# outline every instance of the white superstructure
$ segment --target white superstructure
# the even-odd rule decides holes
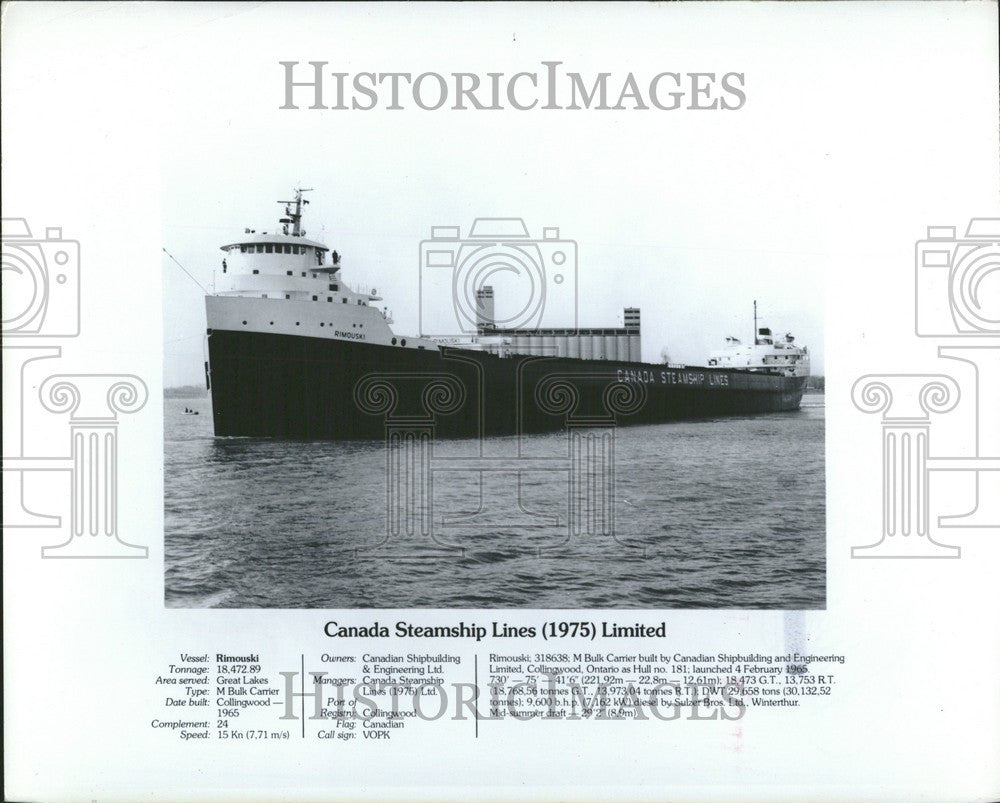
[[[280,231],[272,233],[246,229],[243,237],[220,247],[224,254],[214,293],[206,298],[208,330],[238,331],[340,340],[399,348],[438,350],[448,346],[509,357],[515,355],[543,356],[591,361],[641,362],[640,308],[625,308],[623,328],[507,329],[495,327],[493,287],[486,285],[476,289],[477,334],[454,337],[424,337],[395,334],[389,312],[373,305],[382,300],[375,289],[367,290],[349,286],[343,279],[340,255],[318,241],[307,239],[301,225],[306,189],[299,188],[292,201],[282,201],[285,216],[279,220]],[[790,376],[809,375],[809,350],[795,345],[791,334],[776,340],[767,328],[757,329],[754,303],[754,344],[744,344],[735,338],[727,338],[726,347],[709,355],[708,366],[741,369]]]
[[[372,304],[382,300],[374,288],[369,291],[352,288],[342,279],[340,255],[319,242],[307,239],[301,225],[304,189],[296,189],[294,200],[285,202],[285,217],[280,220],[281,233],[256,232],[247,228],[244,237],[220,247],[224,254],[221,273],[216,279],[216,292],[206,299],[208,328],[337,339],[408,348],[438,349],[433,341],[416,337],[397,336],[389,326],[392,322],[387,312]]]
[[[727,368],[735,368],[787,376],[810,376],[810,359],[807,347],[795,345],[793,334],[787,333],[781,338],[776,338],[769,327],[757,328],[756,302],[754,302],[754,342],[745,344],[735,337],[727,337],[725,348],[709,353],[708,366]]]

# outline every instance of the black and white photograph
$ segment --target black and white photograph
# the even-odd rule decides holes
[[[1000,555],[1000,31],[997,0],[777,2],[8,2],[0,4],[3,361],[4,799],[23,801],[691,801],[983,801],[1000,799],[1000,598],[995,577]]]
[[[449,143],[420,142],[402,117],[376,147],[363,121],[357,132],[324,131],[249,179],[233,157],[216,193],[177,185],[164,212],[166,372],[164,414],[166,601],[170,607],[385,608],[823,608],[825,604],[825,460],[822,257],[808,246],[824,210],[798,210],[781,194],[758,205],[756,174],[774,164],[774,144],[755,139],[727,154],[709,191],[684,167],[691,145],[682,133],[649,141],[641,128],[628,134],[641,161],[619,153],[578,173],[580,155],[511,135],[507,157],[547,168],[510,172],[482,165],[482,139],[463,128]],[[741,76],[685,76],[685,90],[718,95],[709,114],[727,114],[719,99],[742,98]],[[296,86],[312,66],[284,64],[290,114],[304,114],[326,85]],[[380,164],[384,182],[347,165],[309,169],[330,153],[365,154],[362,164]],[[572,225],[536,227],[523,218],[495,216],[521,204],[542,221]],[[579,104],[578,77],[553,73],[567,101]],[[449,176],[437,175],[434,147],[450,149]],[[305,173],[311,186],[282,189],[280,176]],[[421,164],[397,155],[397,140],[425,153]],[[467,207],[495,213],[461,223]],[[395,192],[389,176],[410,174]]]

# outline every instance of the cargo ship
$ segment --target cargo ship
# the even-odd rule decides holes
[[[449,278],[458,333],[428,334],[435,324],[421,316],[420,335],[398,334],[378,292],[346,284],[340,253],[307,236],[302,224],[308,189],[299,188],[285,206],[276,232],[250,230],[222,247],[223,257],[214,292],[206,297],[208,357],[205,376],[212,396],[214,435],[327,440],[385,438],[394,428],[418,426],[438,437],[481,437],[552,431],[580,425],[614,426],[798,410],[809,372],[809,350],[756,324],[756,301],[752,343],[731,337],[700,366],[642,362],[641,312],[637,307],[625,308],[621,327],[542,326],[541,309],[567,282],[574,244],[559,239],[557,229],[545,229],[543,237],[532,241],[520,219],[478,219],[465,239],[455,227],[436,228],[420,248],[421,265]],[[503,262],[514,262],[535,291],[516,316],[497,319],[493,284],[487,279]]]

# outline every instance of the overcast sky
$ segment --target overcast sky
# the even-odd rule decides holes
[[[314,188],[305,224],[309,234],[344,254],[344,279],[382,292],[402,335],[417,332],[418,248],[435,224],[468,227],[477,216],[522,216],[533,236],[552,226],[577,243],[581,325],[618,326],[624,305],[642,307],[644,360],[657,362],[665,346],[673,360],[698,364],[726,335],[751,336],[753,299],[758,299],[763,324],[792,333],[813,352],[813,373],[824,372],[824,286],[836,261],[851,250],[837,224],[852,203],[864,203],[868,188],[840,180],[846,163],[856,176],[879,175],[918,132],[920,89],[963,91],[933,66],[912,62],[913,32],[900,29],[889,4],[867,28],[880,47],[852,45],[844,15],[782,13],[780,19],[754,4],[728,16],[726,7],[678,6],[581,7],[572,15],[547,7],[208,6],[182,26],[164,6],[164,47],[178,45],[170,79],[162,84],[164,119],[160,151],[163,245],[207,288],[222,259],[218,245],[236,240],[246,227],[274,231],[282,200],[297,183]],[[564,70],[613,73],[609,85],[619,85],[629,71],[646,80],[662,71],[743,72],[747,102],[739,111],[385,111],[283,110],[283,61],[329,60],[329,71],[541,72],[543,60],[562,60]],[[175,264],[164,257],[165,384],[202,383],[205,327],[203,293]],[[888,65],[904,94],[885,101],[869,77]],[[933,20],[923,20],[919,35],[934,40]]]

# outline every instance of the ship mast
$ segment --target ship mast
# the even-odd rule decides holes
[[[757,306],[757,302],[755,299],[753,303],[754,309],[754,324],[753,333],[754,345],[759,345],[758,334],[758,323]]]
[[[291,236],[305,236],[305,231],[301,229],[302,207],[310,202],[303,199],[302,193],[312,191],[312,188],[295,188],[295,197],[293,201],[279,201],[277,202],[285,205],[285,213],[286,217],[281,218],[279,222],[283,224],[283,234],[289,234],[288,225],[292,225]],[[291,203],[295,205],[294,213],[290,207]]]

